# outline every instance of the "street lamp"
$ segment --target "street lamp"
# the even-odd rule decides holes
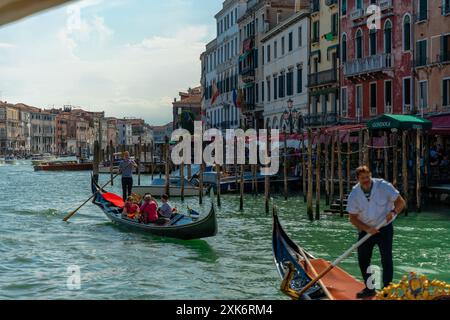
[[[289,111],[289,122],[290,134],[294,133],[293,132],[293,116],[292,112],[293,108],[293,100],[290,98],[287,102],[288,109]]]

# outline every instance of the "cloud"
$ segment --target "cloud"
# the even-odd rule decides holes
[[[11,49],[16,47],[15,45],[8,43],[6,43],[0,42],[0,49]]]

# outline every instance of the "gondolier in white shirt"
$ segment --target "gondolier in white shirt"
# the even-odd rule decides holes
[[[133,182],[133,169],[138,167],[134,160],[131,159],[128,151],[126,151],[123,155],[123,160],[120,162],[119,167],[120,174],[122,175],[122,182],[121,180],[122,185],[123,197],[124,201],[132,194]]]
[[[392,251],[394,230],[392,224],[394,217],[402,212],[406,205],[405,201],[397,190],[388,182],[382,179],[373,179],[369,167],[364,166],[357,168],[356,173],[358,183],[353,189],[348,198],[348,203],[347,210],[350,216],[350,222],[359,230],[359,240],[368,234],[374,235],[358,248],[358,260],[360,268],[366,287],[366,288],[357,294],[357,298],[361,299],[375,296],[376,292],[372,285],[368,283],[370,276],[368,269],[371,264],[372,255],[375,244],[379,247],[383,272],[383,283],[385,288],[393,281],[393,258]],[[386,220],[388,224],[379,230],[375,228]]]

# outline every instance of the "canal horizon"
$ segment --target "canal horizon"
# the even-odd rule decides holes
[[[274,265],[271,248],[272,218],[264,212],[263,194],[258,196],[246,195],[243,212],[239,211],[239,195],[222,195],[222,207],[218,209],[218,235],[213,238],[191,241],[174,240],[137,233],[113,225],[97,207],[88,204],[67,223],[61,222],[65,215],[76,208],[91,195],[89,172],[34,172],[30,161],[19,161],[19,165],[0,165],[0,189],[2,193],[0,208],[3,218],[0,228],[0,299],[269,299],[288,299],[279,290],[280,281]],[[401,216],[395,223],[394,256],[396,282],[412,270],[433,279],[450,282],[450,244],[447,239],[450,228],[449,207],[423,208],[422,213],[410,212],[408,217]],[[357,240],[356,232],[347,219],[334,215],[322,215],[321,221],[308,221],[303,197],[290,195],[288,202],[278,195],[275,199],[281,222],[291,238],[315,256],[328,260],[336,259]],[[179,199],[172,199],[172,204],[181,210],[190,206],[205,214],[209,209],[211,198],[206,198],[203,206],[198,206],[198,198],[187,198],[183,204]],[[67,289],[68,268],[77,265],[81,271],[81,290]],[[361,279],[355,253],[341,264],[342,268],[357,278]],[[373,264],[380,265],[379,251],[374,250]],[[109,190],[120,194],[120,180]],[[110,175],[100,175],[100,183],[107,182]],[[143,185],[150,180],[148,176],[142,176]]]

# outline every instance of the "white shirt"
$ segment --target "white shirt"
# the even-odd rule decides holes
[[[394,208],[394,204],[400,195],[399,191],[394,188],[392,184],[382,179],[372,179],[373,183],[372,191],[369,200],[366,197],[359,183],[354,187],[348,198],[347,212],[354,215],[357,215],[359,220],[370,227],[377,227],[385,220],[387,216]]]

